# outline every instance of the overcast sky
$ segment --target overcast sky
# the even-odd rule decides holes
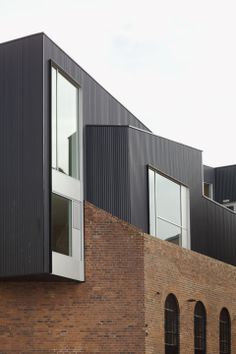
[[[156,134],[202,149],[204,163],[214,166],[236,163],[235,149],[236,129],[236,1],[221,0],[80,0],[0,0],[0,42],[42,31],[50,37],[103,86]]]

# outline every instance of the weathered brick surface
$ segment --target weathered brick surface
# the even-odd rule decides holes
[[[219,354],[219,315],[222,308],[225,307],[229,310],[232,322],[232,354],[236,352],[236,268],[210,258],[191,251],[185,250],[166,242],[158,240],[150,236],[145,235],[145,312],[145,322],[147,326],[148,335],[146,337],[146,354],[164,354],[164,337],[163,333],[164,311],[164,305],[166,297],[170,293],[174,293],[178,300],[180,309],[180,354],[187,354],[194,353],[194,338],[193,334],[194,328],[193,317],[195,302],[189,302],[190,299],[198,301],[202,301],[205,306],[207,314],[207,354]]]
[[[218,354],[219,313],[222,307],[228,307],[232,321],[232,337],[233,347],[232,354],[236,353],[235,349],[236,345],[236,268],[159,240],[144,234],[130,225],[87,203],[85,207],[85,239],[86,283],[58,282],[0,282],[0,353],[80,353],[91,354],[95,353],[124,354],[164,354],[163,326],[164,322],[164,303],[167,295],[174,292],[180,304],[181,348],[180,354],[193,354],[193,315],[194,303],[186,301],[190,299],[201,300],[205,305],[207,312],[207,354]]]
[[[0,353],[32,353],[36,352],[49,353],[101,353],[140,354],[144,353],[144,332],[143,325],[144,321],[143,260],[143,239],[136,229],[100,210],[87,203],[85,210],[86,278],[86,283],[77,283],[65,282],[61,283],[35,282],[4,282],[0,283]]]

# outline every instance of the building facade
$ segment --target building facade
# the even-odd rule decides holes
[[[235,309],[233,290],[235,286],[234,266],[236,262],[236,215],[234,210],[236,177],[233,167],[213,169],[202,165],[202,151],[155,135],[102,87],[61,49],[43,33],[31,36],[0,44],[0,167],[2,172],[0,180],[0,271],[2,300],[1,315],[3,326],[0,335],[0,352],[24,352],[28,350],[97,353],[163,353],[167,354],[186,353],[232,353]],[[14,318],[19,320],[13,325]]]

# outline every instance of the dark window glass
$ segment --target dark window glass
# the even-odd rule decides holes
[[[165,354],[179,354],[179,309],[178,302],[176,298],[173,294],[171,294],[166,298],[165,305]]]
[[[224,308],[221,312],[220,315],[220,338],[219,336],[220,344],[220,354],[230,354],[231,352],[231,325],[230,316],[228,310]]]
[[[204,305],[200,302],[197,302],[195,306],[194,317],[194,344],[195,354],[205,354],[206,352],[206,313]]]
[[[55,194],[52,194],[52,250],[59,253],[66,255],[71,255],[71,201],[65,198]]]

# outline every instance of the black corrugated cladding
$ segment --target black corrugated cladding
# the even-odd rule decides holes
[[[215,168],[215,200],[222,204],[223,200],[236,201],[236,165],[229,165],[231,166],[227,166],[219,167]]]
[[[236,216],[233,212],[202,196],[202,160],[201,151],[169,140],[132,127],[119,127],[87,126],[87,154],[88,162],[87,166],[88,186],[88,200],[102,208],[148,232],[148,186],[147,165],[151,165],[166,174],[190,187],[191,244],[191,248],[196,251],[235,265],[236,263],[235,250],[236,242],[234,237],[236,229]],[[117,173],[118,178],[114,179],[113,171]]]
[[[133,115],[109,93],[101,86],[59,47],[44,34],[44,61],[45,69],[44,73],[45,93],[44,97],[45,107],[49,107],[50,95],[50,62],[51,60],[79,85],[81,87],[83,95],[83,121],[84,127],[90,124],[113,125],[131,125],[149,131],[151,131]],[[86,157],[85,153],[86,141],[86,135],[84,130],[84,194],[85,200],[87,195],[86,180]],[[44,113],[48,116],[48,121],[50,118],[50,111]]]
[[[132,124],[144,129],[148,129],[84,71],[78,65],[44,34],[40,33],[5,43],[0,45],[0,167],[1,171],[0,186],[0,210],[1,214],[0,223],[0,277],[51,273],[50,227],[50,194],[51,188],[50,135],[51,106],[50,108],[51,85],[50,80],[51,76],[50,67],[52,61],[57,65],[81,87],[83,94],[83,119],[84,125],[91,123],[110,124]],[[84,147],[86,137],[84,133]]]
[[[201,151],[167,139],[133,128],[129,128],[129,155],[130,167],[131,193],[131,205],[132,223],[142,228],[143,230],[148,231],[148,216],[147,212],[148,206],[147,169],[147,165],[151,165],[168,175],[182,182],[190,188],[191,207],[197,207],[199,198],[202,190],[201,177],[202,172],[201,167]]]
[[[95,205],[110,212],[114,215],[131,223],[130,204],[130,191],[128,143],[128,132],[127,127],[97,126],[87,126],[86,130],[87,134],[87,146],[86,150],[87,160],[87,199]]]
[[[204,182],[206,183],[213,184],[214,187],[215,183],[215,168],[213,168],[209,166],[204,165],[203,167],[204,177]]]
[[[0,45],[0,168],[1,172],[0,185],[0,235],[0,277],[4,276],[37,274],[49,271],[48,245],[44,241],[43,172],[43,43],[43,38],[40,34],[5,43]]]

